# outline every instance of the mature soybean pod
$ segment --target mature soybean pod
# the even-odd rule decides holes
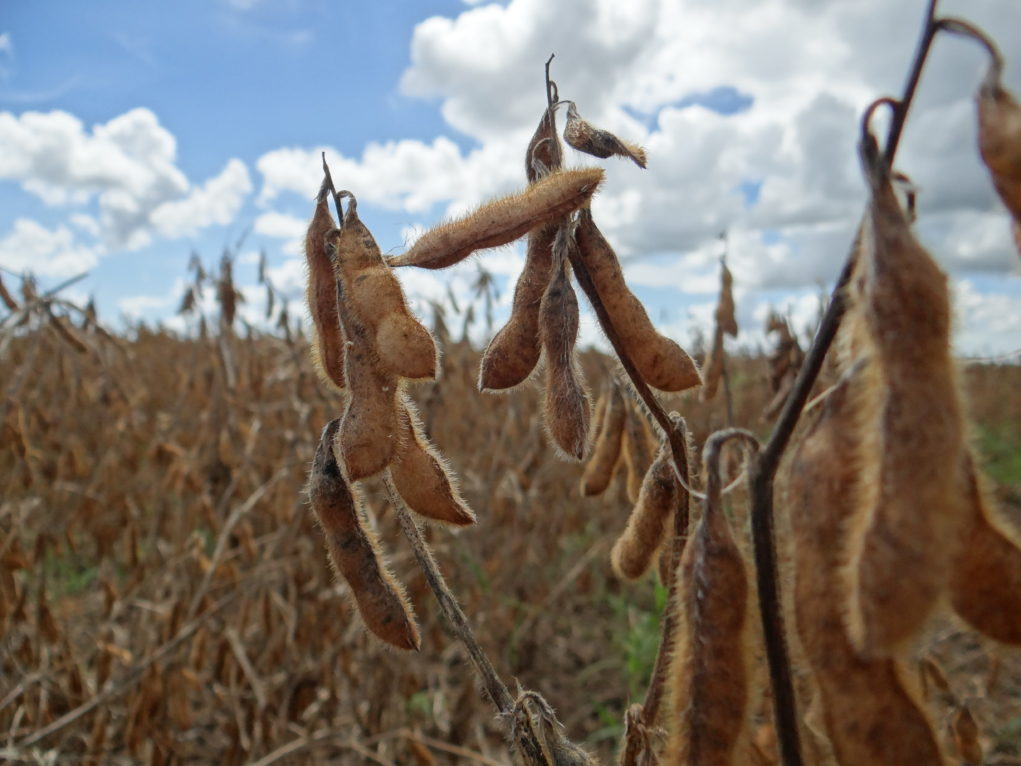
[[[628,412],[625,427],[622,447],[623,457],[627,473],[627,494],[630,502],[637,503],[645,475],[652,461],[652,444],[648,424],[638,407],[627,407]]]
[[[636,144],[624,141],[608,131],[596,127],[581,118],[574,103],[569,103],[564,135],[565,141],[575,149],[600,158],[607,158],[611,156],[627,157],[640,167],[646,169],[647,162],[645,150]]]
[[[560,257],[552,279],[542,299],[539,316],[540,324],[539,332],[545,361],[544,423],[556,447],[567,458],[578,461],[582,459],[588,445],[590,402],[575,355],[574,349],[579,325],[579,308],[576,296],[570,282],[566,257]]]
[[[339,318],[334,270],[327,252],[327,237],[334,228],[334,222],[328,208],[328,188],[325,182],[318,195],[315,211],[306,233],[304,249],[306,260],[306,300],[313,323],[312,355],[318,373],[323,381],[339,389],[345,388],[344,371],[344,340]]]
[[[526,262],[516,284],[510,318],[503,328],[494,336],[482,356],[478,385],[480,391],[506,390],[515,387],[529,377],[538,362],[541,351],[539,339],[539,313],[542,297],[550,282],[553,270],[553,257],[552,250],[558,224],[552,223],[528,232]]]
[[[746,568],[722,506],[719,472],[709,467],[706,500],[702,519],[685,548],[677,570],[676,628],[674,633],[668,681],[669,729],[663,763],[673,766],[736,766],[747,763],[747,722],[749,699],[750,656],[748,607],[749,585]]]
[[[669,442],[664,442],[660,447],[656,458],[646,473],[636,502],[632,510],[625,530],[615,543],[611,552],[611,563],[617,575],[624,579],[633,580],[642,576],[648,569],[667,535],[667,526],[676,508],[682,490],[673,471],[673,457]]]
[[[1021,226],[1021,106],[1012,94],[1002,86],[1001,77],[1002,63],[996,62],[990,69],[979,91],[977,98],[979,138],[979,146],[982,157],[991,174],[994,185],[1001,199],[1013,217],[1015,237]],[[1018,249],[1021,254],[1021,240],[1017,240]]]
[[[348,582],[360,613],[368,629],[385,642],[402,649],[419,649],[420,637],[412,609],[402,588],[387,568],[377,538],[365,521],[363,508],[357,489],[348,485],[335,459],[332,446],[339,428],[339,420],[333,420],[324,428],[315,456],[307,487],[309,499],[325,535],[328,552],[335,568]]]
[[[862,457],[862,497],[848,544],[851,605],[848,611],[848,626],[855,645],[868,656],[888,656],[917,633],[947,587],[951,563],[957,556],[965,530],[963,457],[964,425],[956,372],[950,350],[951,309],[946,277],[913,235],[873,141],[866,141],[861,152],[873,193],[865,223],[861,278],[853,284],[851,312],[860,312],[875,373],[863,392],[858,413],[865,423],[857,447]]]
[[[608,487],[621,454],[623,438],[627,416],[626,403],[618,387],[613,385],[609,394],[604,415],[588,461],[585,467],[580,484],[581,494],[587,497],[601,494]]]
[[[394,458],[389,467],[391,477],[398,492],[411,510],[428,518],[459,526],[474,524],[477,518],[459,492],[456,479],[444,460],[425,435],[413,403],[405,393],[399,398],[399,417],[401,432],[400,444]]]
[[[615,330],[643,380],[655,388],[666,391],[681,391],[701,384],[701,377],[692,359],[677,343],[658,333],[652,324],[643,306],[626,285],[617,256],[595,224],[590,209],[586,207],[579,210],[576,238],[579,251],[601,301],[604,305]]]
[[[1017,535],[1000,515],[973,458],[969,453],[966,460],[967,491],[966,498],[970,529],[966,535],[964,544],[952,570],[950,586],[950,601],[956,613],[974,628],[999,642],[1014,646],[1021,646],[1021,548]]]
[[[906,764],[943,764],[939,746],[931,725],[908,682],[908,675],[899,661],[885,658],[869,659],[859,655],[846,633],[843,616],[847,606],[843,550],[848,523],[854,518],[860,489],[860,460],[856,446],[861,428],[856,405],[864,380],[846,378],[829,394],[794,450],[787,479],[787,504],[793,536],[795,625],[805,655],[814,675],[823,722],[839,766],[902,766]]]
[[[352,194],[344,192],[348,199],[337,255],[336,270],[344,285],[344,300],[350,305],[350,310],[368,330],[368,336],[374,352],[388,373],[412,379],[435,378],[437,363],[437,351],[431,334],[409,311],[399,282],[383,259],[374,238],[357,214],[357,203]]]
[[[582,205],[586,204],[603,180],[604,172],[597,168],[578,169],[554,171],[529,186],[522,192],[490,202],[467,215],[429,230],[405,253],[390,259],[389,264],[396,266],[415,266],[432,269],[445,268],[459,262],[478,250],[506,245],[533,229],[566,216]]]
[[[722,328],[718,323],[715,329],[713,341],[703,366],[702,373],[704,384],[700,392],[700,399],[704,402],[710,401],[716,394],[722,374],[724,359],[724,333]]]
[[[338,298],[340,320],[348,343],[345,355],[345,373],[349,394],[336,439],[336,445],[345,465],[346,475],[350,481],[357,481],[383,470],[391,461],[396,451],[399,437],[397,398],[400,388],[400,378],[384,368],[375,352],[371,329],[356,310],[357,303],[348,297],[350,287],[340,264],[348,257],[359,258],[364,249],[354,230],[345,228],[331,234],[330,246],[338,278],[337,283],[342,293]]]
[[[549,173],[561,167],[563,154],[561,145],[556,130],[554,108],[547,108],[544,112],[538,126],[527,147],[525,159],[526,177],[530,183],[535,182]]]

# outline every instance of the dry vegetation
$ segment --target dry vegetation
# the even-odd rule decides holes
[[[902,207],[891,163],[916,80],[900,101],[880,99],[865,112],[860,149],[869,200],[852,252],[806,353],[783,318],[768,318],[777,346],[768,354],[726,354],[725,337],[737,335],[731,275],[724,264],[711,344],[693,356],[654,329],[587,205],[603,179],[599,169],[563,170],[554,112],[568,103],[565,140],[583,152],[647,164],[644,150],[582,120],[573,101],[560,100],[547,63],[547,105],[526,154],[527,189],[428,232],[406,254],[385,260],[360,218],[353,193],[335,189],[327,166],[306,240],[311,341],[280,311],[277,334],[235,331],[237,299],[229,252],[213,277],[197,261],[182,311],[196,312],[203,289],[213,288],[220,309],[215,333],[204,316],[193,338],[138,326],[116,337],[102,328],[90,307],[77,307],[23,279],[19,297],[1,288],[0,357],[7,373],[0,422],[0,756],[10,761],[110,763],[508,763],[508,749],[523,766],[770,764],[1021,764],[1021,397],[1021,365],[965,364],[949,355],[951,305],[944,274],[912,234],[913,189]],[[482,351],[450,336],[438,305],[431,331],[409,311],[394,267],[439,268],[528,234],[528,256],[507,324]],[[978,94],[982,154],[1013,216],[1021,135],[1017,104],[999,83],[1002,61],[993,44],[965,21],[935,19],[932,4],[914,74],[939,30],[976,37],[993,62]],[[579,311],[575,282],[594,310],[616,356],[576,351]],[[892,107],[891,131],[882,150],[869,129],[873,110]]]

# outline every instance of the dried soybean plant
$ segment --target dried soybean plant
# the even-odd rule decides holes
[[[1000,85],[1002,61],[993,44],[967,22],[937,18],[932,0],[903,97],[880,99],[865,115],[861,153],[871,199],[855,243],[803,364],[787,347],[774,383],[777,424],[764,445],[746,431],[713,434],[705,445],[705,502],[699,525],[689,538],[688,502],[693,494],[687,431],[679,415],[668,415],[652,389],[675,393],[702,385],[703,375],[683,348],[655,330],[643,306],[627,287],[617,255],[595,223],[590,204],[604,177],[598,168],[564,169],[555,111],[568,104],[565,138],[572,147],[598,158],[620,156],[646,167],[645,151],[583,121],[573,101],[562,100],[546,66],[546,107],[525,153],[526,189],[426,232],[406,253],[385,259],[357,214],[354,194],[335,190],[327,166],[306,243],[316,360],[324,379],[344,396],[343,412],[325,428],[307,488],[337,570],[347,579],[367,627],[383,640],[405,649],[421,646],[411,605],[386,566],[385,554],[360,501],[360,482],[380,474],[397,517],[444,615],[465,649],[523,764],[595,764],[591,756],[568,740],[550,705],[534,690],[511,694],[484,654],[409,510],[425,518],[463,526],[477,520],[459,494],[455,474],[427,438],[406,392],[406,381],[435,379],[438,358],[433,337],[408,311],[394,267],[446,268],[483,249],[505,245],[527,234],[526,262],[515,288],[510,319],[487,346],[477,378],[480,392],[508,391],[530,379],[544,390],[544,428],[562,460],[585,461],[581,494],[603,493],[619,465],[625,467],[632,514],[610,557],[617,573],[631,580],[656,562],[669,594],[657,661],[645,702],[627,710],[620,762],[624,765],[742,763],[752,755],[748,728],[755,670],[749,602],[753,591],[758,601],[779,757],[786,766],[802,764],[799,717],[785,631],[774,533],[773,494],[778,468],[845,313],[839,384],[830,390],[798,443],[786,478],[793,535],[796,634],[813,675],[813,708],[822,711],[821,735],[840,762],[940,762],[941,749],[904,668],[903,653],[944,596],[971,625],[1008,645],[1021,642],[1016,587],[1021,577],[1021,549],[993,507],[970,448],[949,347],[949,304],[945,278],[911,234],[912,204],[903,210],[894,192],[893,158],[930,47],[939,30],[977,36],[994,56],[980,93],[981,149],[998,189],[1016,219],[1017,105]],[[594,410],[575,355],[579,309],[571,278],[586,295],[627,381],[605,381]],[[754,586],[722,505],[719,455],[724,441],[739,437],[747,459]],[[724,264],[704,396],[709,398],[722,370],[723,334],[736,334],[730,275]],[[882,151],[867,126],[877,105],[891,106],[893,117]],[[973,755],[975,739],[970,713],[959,711],[956,738]],[[326,203],[332,191],[340,227],[335,227]],[[661,434],[655,457],[650,419]]]

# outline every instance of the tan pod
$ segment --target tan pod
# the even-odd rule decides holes
[[[635,144],[623,141],[610,132],[595,127],[580,117],[573,101],[569,103],[564,135],[565,141],[575,149],[599,158],[607,158],[611,156],[619,156],[631,159],[635,164],[644,169],[647,164],[646,154],[643,148]]]
[[[348,485],[335,459],[332,447],[339,425],[339,420],[332,420],[324,428],[315,456],[307,487],[309,499],[325,535],[327,548],[333,565],[349,584],[358,609],[368,629],[385,642],[401,649],[416,650],[420,647],[420,637],[412,609],[402,587],[388,570],[376,536],[366,522],[358,490]]]
[[[608,396],[605,412],[601,421],[597,436],[584,470],[580,484],[581,494],[586,497],[601,494],[606,490],[613,476],[614,470],[620,457],[627,414],[625,401],[618,387],[613,385]]]
[[[327,252],[327,237],[334,228],[334,222],[328,208],[328,190],[325,184],[319,193],[314,214],[306,233],[305,242],[306,272],[306,298],[313,324],[312,355],[319,376],[326,383],[338,389],[345,388],[344,371],[344,340],[337,307],[337,293],[333,266]]]

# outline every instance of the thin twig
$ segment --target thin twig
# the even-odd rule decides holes
[[[404,502],[397,491],[390,477],[386,474],[384,482],[389,499],[396,512],[401,528],[410,543],[415,556],[444,615],[454,632],[465,648],[487,695],[500,714],[507,715],[513,711],[514,700],[506,686],[497,674],[486,654],[476,639],[463,611],[447,585],[417,524],[411,516]]]

